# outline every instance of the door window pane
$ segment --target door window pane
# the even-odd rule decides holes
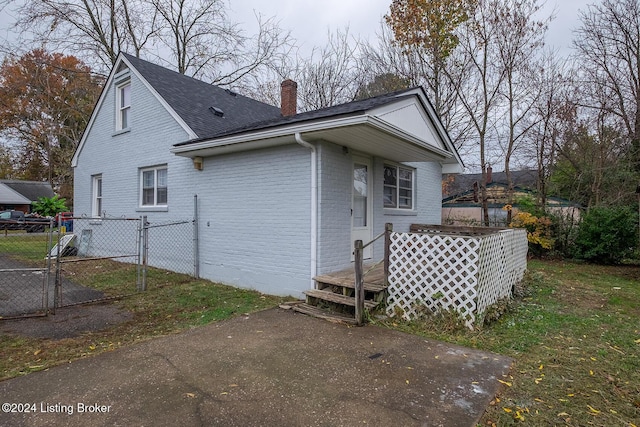
[[[358,164],[354,164],[354,182],[352,207],[353,211],[353,227],[367,227],[367,214],[368,176],[368,169],[367,165]]]

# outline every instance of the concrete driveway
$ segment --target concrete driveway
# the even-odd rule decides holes
[[[271,309],[132,346],[0,383],[0,395],[4,404],[0,415],[0,425],[23,426],[177,426],[438,426],[473,427],[500,386],[499,379],[508,374],[511,359],[502,356],[446,344],[374,326],[346,327],[280,309]]]

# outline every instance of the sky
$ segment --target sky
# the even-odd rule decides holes
[[[246,24],[245,29],[250,32],[255,21],[254,13],[258,13],[266,17],[277,16],[283,29],[289,29],[304,51],[323,43],[329,30],[343,29],[348,25],[351,33],[373,41],[380,28],[380,21],[388,11],[391,0],[325,0],[321,2],[301,2],[297,0],[230,0],[230,15],[233,19]],[[568,52],[573,37],[572,30],[579,25],[578,10],[597,0],[547,0],[540,16],[548,16],[555,11],[556,19],[550,24],[546,43],[553,46],[563,54]]]
[[[257,26],[254,12],[266,17],[276,16],[284,30],[290,30],[303,52],[310,52],[314,46],[321,46],[326,39],[328,31],[349,27],[351,34],[374,41],[379,30],[382,17],[388,12],[391,0],[331,0],[302,2],[298,0],[227,0],[230,7],[229,16],[238,23],[249,33],[255,32]],[[572,30],[579,24],[577,11],[596,0],[547,0],[542,13],[547,15],[555,10],[556,18],[550,25],[547,39],[547,43],[559,49],[562,54],[567,53],[572,41]],[[5,38],[8,34],[7,29],[11,21],[9,10],[0,11],[0,37]]]

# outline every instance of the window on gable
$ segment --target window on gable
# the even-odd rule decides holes
[[[96,175],[92,177],[92,202],[91,215],[94,217],[100,217],[103,211],[102,206],[102,175]]]
[[[130,80],[117,86],[116,91],[116,130],[123,130],[129,128],[130,124],[131,93],[131,85]]]
[[[166,165],[150,168],[141,169],[141,206],[145,207],[162,206],[167,206],[168,197],[167,178],[168,177]]]
[[[384,181],[383,188],[384,208],[407,209],[413,209],[414,205],[414,170],[409,168],[386,164],[384,166]]]

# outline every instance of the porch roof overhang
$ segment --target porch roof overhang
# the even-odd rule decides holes
[[[249,131],[236,134],[175,145],[171,151],[176,155],[190,158],[215,156],[230,153],[251,150],[295,143],[295,134],[299,132],[308,142],[327,141],[360,152],[399,162],[439,162],[443,164],[458,164],[457,158],[454,154],[433,145],[373,115],[362,114],[357,115],[310,122],[298,123]]]

